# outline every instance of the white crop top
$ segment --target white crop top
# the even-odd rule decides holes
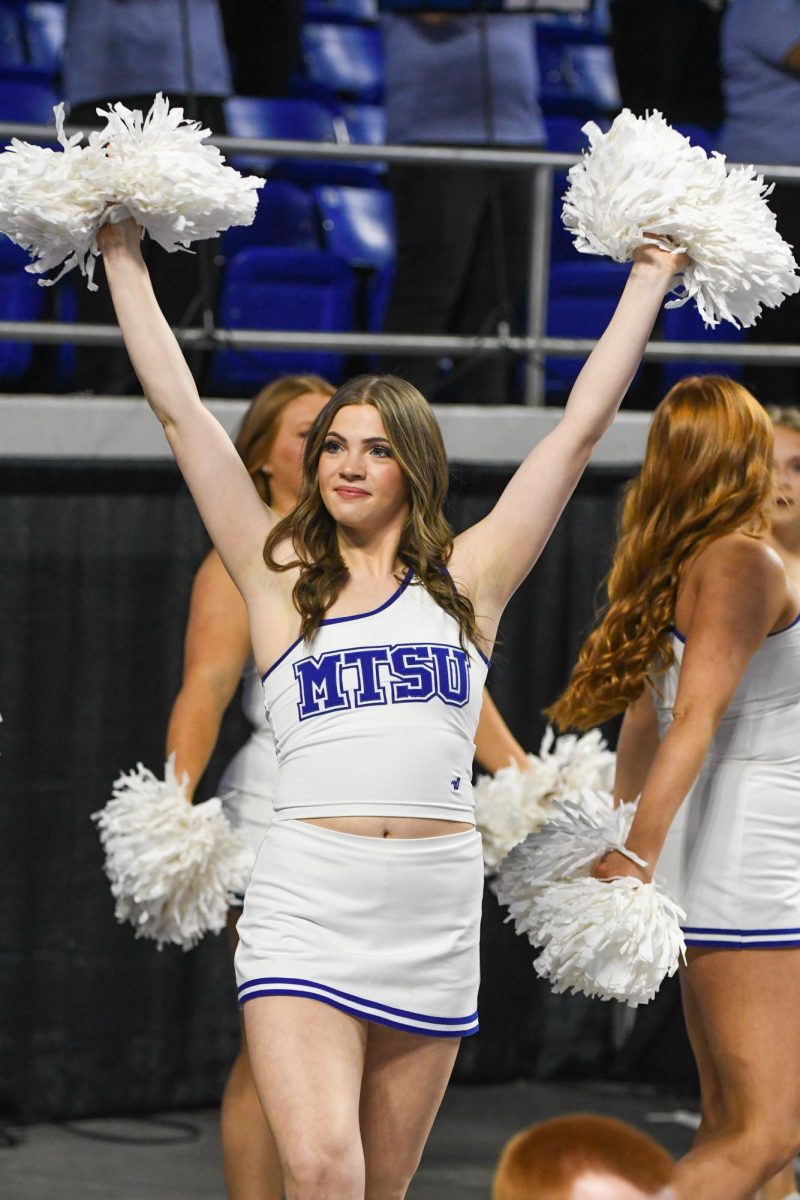
[[[380,608],[356,616],[325,619],[308,644],[299,638],[262,678],[266,711],[275,735],[279,771],[274,805],[276,813],[285,817],[368,815],[422,817],[474,822],[471,780],[474,742],[488,662],[477,650],[464,651],[459,642],[459,626],[411,576],[410,569],[396,593]]]

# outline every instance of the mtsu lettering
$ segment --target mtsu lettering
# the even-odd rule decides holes
[[[299,689],[298,714],[301,721],[331,711],[404,703],[426,702],[435,697],[454,707],[462,707],[468,702],[470,693],[469,657],[463,649],[453,645],[402,644],[388,646],[382,645],[330,651],[303,659],[294,664],[294,673]]]

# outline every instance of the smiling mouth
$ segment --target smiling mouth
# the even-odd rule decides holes
[[[339,495],[345,497],[366,497],[369,493],[361,489],[345,487],[339,487],[334,490]]]

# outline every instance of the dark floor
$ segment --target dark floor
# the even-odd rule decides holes
[[[109,1120],[78,1123],[72,1126],[42,1125],[29,1128],[18,1146],[0,1150],[0,1198],[9,1200],[225,1200],[217,1135],[218,1112],[210,1110],[169,1116],[167,1120],[179,1122],[180,1130],[144,1122]],[[478,1087],[454,1086],[449,1090],[417,1176],[408,1194],[408,1200],[488,1200],[493,1164],[506,1138],[525,1126],[549,1116],[578,1111],[593,1111],[622,1118],[649,1132],[677,1156],[689,1148],[691,1116],[674,1097],[619,1086],[521,1083]],[[184,1139],[167,1144],[157,1140],[169,1137]]]

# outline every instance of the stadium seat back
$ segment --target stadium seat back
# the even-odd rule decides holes
[[[302,35],[302,52],[307,81],[315,91],[335,97],[348,97],[363,103],[377,103],[382,99],[385,73],[382,34],[378,27],[314,23],[305,26]]]
[[[254,221],[251,226],[235,226],[224,233],[221,240],[221,249],[228,260],[242,249],[259,246],[281,246],[312,249],[321,247],[321,232],[316,202],[313,193],[289,181],[277,179],[269,181],[259,193],[259,201]]]
[[[44,289],[39,286],[35,277],[23,269],[29,261],[28,255],[5,236],[0,234],[0,321],[35,321],[41,317],[44,304]],[[0,341],[0,380],[11,382],[21,379],[30,366],[34,347],[30,343],[10,341]]]
[[[354,276],[347,263],[326,251],[275,247],[243,250],[233,258],[226,269],[219,308],[219,324],[221,328],[288,330],[311,330],[323,332],[349,331],[352,327],[355,290]],[[223,350],[216,353],[211,387],[219,394],[251,395],[266,381],[286,373],[315,371],[335,381],[341,377],[345,356],[335,352],[291,351],[249,351]]]

